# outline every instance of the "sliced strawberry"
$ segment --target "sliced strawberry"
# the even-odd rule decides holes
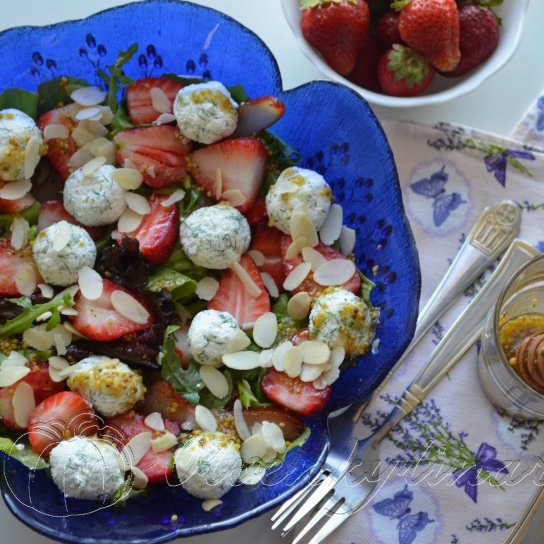
[[[263,220],[268,221],[268,216],[266,208],[266,201],[265,196],[257,199],[252,207],[244,213],[244,215],[250,226],[256,225],[258,223]]]
[[[236,206],[239,211],[244,212],[250,209],[254,203],[264,179],[267,156],[267,151],[263,142],[255,138],[244,137],[223,140],[201,148],[191,154],[191,173],[197,183],[206,190],[208,194],[215,196],[217,192],[217,180],[220,175],[222,183],[222,199],[230,200],[226,191],[239,191],[245,199],[243,203]]]
[[[38,277],[38,273],[34,261],[31,250],[28,246],[20,250],[16,250],[11,247],[9,239],[1,238],[0,241],[0,297],[16,297],[21,295],[16,284],[16,279],[21,266],[31,265],[36,271]]]
[[[143,415],[135,413],[132,411],[105,420],[105,434],[113,438],[116,444],[120,449],[133,437],[143,432],[151,432],[154,438],[159,437],[162,433],[156,431],[145,425]],[[162,452],[154,452],[151,448],[136,466],[147,475],[149,484],[158,484],[166,481],[173,471],[171,459],[174,447],[170,449]],[[180,432],[179,424],[164,418],[165,429],[173,434],[177,436]]]
[[[47,158],[62,180],[65,180],[73,170],[68,164],[70,157],[77,151],[78,147],[73,138],[70,136],[65,139],[54,138],[47,140],[48,151],[47,152]],[[42,132],[49,125],[62,125],[66,126],[71,134],[77,123],[69,116],[70,106],[65,106],[42,114],[38,120],[38,126]]]
[[[287,235],[282,235],[281,248],[284,271],[287,276],[296,266],[303,262],[303,258],[301,254],[292,259],[288,260],[285,257],[288,248],[292,241],[291,237]],[[318,291],[323,291],[324,287],[313,281],[313,274],[311,271],[306,278],[296,289],[291,292],[295,293],[303,291],[308,292],[311,296],[315,295]],[[326,260],[341,259],[346,259],[345,256],[333,248],[320,243],[315,249],[324,256]],[[360,294],[361,282],[360,278],[357,272],[349,279],[349,281],[338,287],[341,287],[356,294]]]
[[[63,391],[49,397],[35,407],[29,418],[28,437],[32,450],[41,455],[48,456],[53,447],[62,440],[77,436],[83,436],[95,434],[98,430],[97,418],[90,404],[79,394],[69,391]]]
[[[138,125],[151,123],[157,119],[161,113],[152,106],[151,89],[157,88],[164,92],[172,105],[178,92],[184,85],[171,79],[165,78],[153,78],[149,77],[138,80],[133,84],[127,87],[126,94],[126,101],[130,120],[133,125]]]
[[[80,291],[76,294],[74,307],[79,314],[73,317],[72,324],[82,335],[92,340],[103,341],[111,341],[149,328],[154,323],[154,316],[148,308],[149,316],[145,323],[138,323],[123,316],[114,309],[111,300],[111,296],[114,291],[123,291],[138,300],[136,296],[123,287],[103,277],[103,291],[101,296],[95,300],[86,299]]]
[[[62,220],[64,220],[72,224],[77,225],[85,229],[94,240],[98,240],[104,237],[107,231],[107,227],[103,226],[90,227],[79,223],[72,215],[67,212],[61,200],[50,200],[42,203],[40,209],[38,217],[38,229],[42,230],[49,226]]]
[[[256,250],[263,254],[265,258],[264,264],[258,268],[260,272],[266,272],[272,276],[280,291],[286,276],[283,266],[283,261],[281,251],[281,245],[283,234],[278,229],[268,226],[267,221],[262,221],[254,226],[253,232],[251,249]]]
[[[248,100],[239,105],[238,110],[238,122],[234,136],[251,136],[267,128],[276,122],[284,114],[285,106],[277,97],[266,96]]]
[[[137,239],[139,243],[139,252],[154,264],[160,264],[166,260],[172,252],[177,240],[179,229],[179,211],[176,203],[165,207],[160,203],[166,201],[169,195],[156,194],[152,194],[149,200],[151,207],[151,212],[145,216],[137,230],[124,235]]]
[[[302,382],[299,378],[291,378],[283,372],[279,372],[272,367],[264,377],[262,383],[262,387],[265,394],[270,400],[277,404],[302,416],[311,416],[317,414],[324,408],[330,396],[332,388],[328,386],[321,390],[315,389],[311,383]]]
[[[261,423],[264,421],[275,423],[281,427],[285,439],[289,441],[295,440],[303,431],[304,425],[300,419],[292,414],[276,406],[251,407],[244,411],[244,417],[250,429],[256,423]]]
[[[267,312],[269,312],[271,307],[268,293],[261,279],[259,271],[254,262],[249,255],[243,254],[240,263],[254,282],[261,290],[260,295],[255,298],[250,295],[237,275],[230,269],[225,270],[219,282],[219,288],[215,296],[208,304],[208,309],[229,312],[236,320],[240,327],[245,329],[251,328],[258,317]]]
[[[34,197],[31,193],[27,193],[27,194],[20,198],[15,200],[0,199],[0,213],[18,214],[33,205],[36,199]]]
[[[162,188],[182,181],[187,176],[187,158],[191,150],[191,142],[182,138],[174,126],[161,125],[118,132],[113,140],[117,146],[117,161],[123,166],[127,160],[142,173],[146,184],[153,188]]]

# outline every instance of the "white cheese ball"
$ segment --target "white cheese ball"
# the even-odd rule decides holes
[[[220,140],[232,134],[236,128],[238,120],[237,105],[231,98],[229,91],[219,82],[211,81],[209,82],[189,85],[180,89],[174,101],[173,110],[180,131],[186,138],[204,144],[210,144]]]
[[[229,342],[240,329],[235,319],[230,313],[214,310],[205,310],[198,313],[192,321],[187,334],[187,339],[190,352],[195,360],[202,365],[218,365],[222,364],[222,356],[227,353]]]
[[[0,111],[0,180],[7,181],[12,181],[25,178],[24,174],[27,145],[31,138],[36,138],[38,149],[43,145],[43,139],[40,131],[32,118],[23,112],[15,109],[5,109]],[[30,178],[40,159],[40,153],[36,152],[33,156],[28,158],[32,172],[28,178]]]
[[[33,245],[33,256],[42,278],[49,284],[59,286],[68,286],[77,283],[79,270],[85,266],[92,268],[94,266],[97,252],[95,244],[91,237],[84,229],[63,220],[47,227],[38,234]],[[57,239],[64,236],[67,231],[69,238],[60,251],[56,251],[54,246]]]
[[[123,413],[129,410],[138,402],[144,398],[145,389],[141,375],[119,360],[101,356],[93,356],[82,359],[75,365],[67,380],[67,384],[70,389],[80,394],[89,401],[96,410],[103,415],[108,417]]]
[[[233,440],[229,435],[219,432],[205,432],[191,437],[179,448],[175,451],[174,458],[177,474],[183,489],[192,495],[202,499],[218,499],[230,490],[236,483],[240,476],[242,467],[242,460]]]
[[[338,346],[343,347],[348,355],[362,355],[369,351],[373,340],[378,317],[377,309],[367,307],[363,300],[351,292],[340,288],[328,288],[315,301],[309,317],[309,331],[312,338],[327,343],[331,349]]]
[[[103,500],[111,497],[116,490],[123,484],[124,476],[118,464],[119,454],[115,448],[105,441],[83,437],[75,437],[68,440],[64,440],[52,449],[49,460],[50,462],[52,478],[64,495],[76,498],[94,500]]]
[[[126,209],[125,190],[114,180],[113,175],[116,169],[110,165],[103,165],[86,177],[80,168],[71,174],[66,181],[63,192],[64,206],[68,212],[84,225],[91,226],[109,225],[117,221]]]
[[[290,219],[294,213],[300,211],[306,213],[310,218],[317,231],[326,219],[332,203],[332,191],[323,177],[315,171],[296,167],[290,167],[283,171],[278,178],[275,184],[270,187],[266,197],[266,208],[271,224],[286,234],[290,234]]]
[[[228,205],[218,205],[200,208],[195,211],[180,224],[180,240],[185,253],[194,264],[210,269],[224,269],[240,259],[241,255],[247,251],[251,240],[251,234],[249,225],[245,217],[236,209]]]

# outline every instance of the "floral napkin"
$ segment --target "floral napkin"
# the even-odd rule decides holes
[[[480,386],[477,371],[478,346],[476,344],[413,414],[396,427],[382,443],[380,456],[387,478],[383,478],[371,502],[343,525],[331,538],[331,542],[362,544],[494,544],[503,542],[522,511],[542,485],[544,444],[543,423],[525,421],[499,414],[486,397]],[[521,237],[544,252],[544,98],[540,98],[516,131],[517,140],[503,138],[471,129],[442,123],[435,125],[389,122],[384,127],[394,153],[404,196],[405,207],[415,236],[422,266],[422,305],[428,299],[483,208],[507,199],[514,201],[522,211]],[[434,327],[397,373],[380,398],[368,408],[359,431],[363,436],[380,425],[404,389],[413,379],[445,332],[482,285],[480,278]]]

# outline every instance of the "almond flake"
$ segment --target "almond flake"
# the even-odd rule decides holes
[[[305,213],[299,211],[294,213],[291,217],[289,225],[290,227],[290,233],[293,240],[300,238],[306,238],[308,247],[315,247],[319,242],[317,232],[313,223],[309,216]]]
[[[202,502],[202,509],[207,512],[208,512],[224,503],[223,502],[223,501],[219,499],[207,499]]]
[[[239,482],[245,485],[256,485],[261,482],[266,473],[266,467],[259,465],[249,465],[251,466],[244,467],[239,478]]]
[[[284,371],[284,358],[285,354],[289,349],[293,347],[293,345],[290,341],[286,341],[281,344],[275,348],[272,358],[273,365],[276,370],[280,372]]]
[[[241,439],[245,440],[251,436],[248,426],[243,413],[243,408],[240,400],[236,399],[235,404],[234,402],[233,412],[235,427],[238,434]]]
[[[246,203],[247,199],[245,195],[241,191],[237,189],[231,189],[224,191],[221,195],[221,200],[225,200],[229,202],[233,207],[241,206]]]
[[[49,349],[53,344],[54,340],[50,332],[45,330],[46,324],[33,327],[28,329],[24,331],[23,335],[23,339],[24,343],[35,349],[39,351],[45,351]]]
[[[246,290],[251,297],[256,298],[260,295],[262,291],[260,288],[253,280],[246,270],[236,261],[232,263],[231,268],[238,277],[244,286]]]
[[[289,180],[285,178],[280,178],[273,186],[274,193],[280,195],[290,193],[296,193],[299,189],[298,185]]]
[[[195,420],[197,424],[202,430],[210,432],[216,432],[218,427],[217,422],[212,412],[207,408],[201,405],[197,405],[195,408]]]
[[[161,432],[165,431],[165,426],[164,421],[162,415],[158,412],[152,412],[145,417],[144,422],[145,425],[153,430]]]
[[[83,297],[88,300],[96,300],[100,298],[103,292],[103,282],[102,278],[98,272],[87,266],[83,266],[78,273],[78,284]]]
[[[71,135],[73,139],[80,148],[84,146],[95,139],[96,135],[92,132],[88,130],[80,123],[77,127],[73,130]]]
[[[62,220],[56,224],[55,235],[52,247],[54,252],[58,253],[62,251],[70,241],[72,232],[72,226],[66,221]]]
[[[73,285],[69,286],[64,289],[57,294],[56,297],[60,302],[63,299],[65,294],[70,294],[74,298],[79,291],[79,287],[78,283]]]
[[[60,309],[60,313],[65,316],[75,316],[79,315],[79,313],[75,308],[67,307],[62,306]]]
[[[214,298],[219,288],[219,282],[215,278],[211,277],[205,277],[198,282],[195,293],[201,300],[210,301]]]
[[[95,121],[91,121],[87,120],[80,123],[79,126],[82,126],[83,123],[85,123],[85,128],[96,137],[96,136],[100,136],[104,137],[108,135],[108,130],[101,122]]]
[[[220,200],[222,192],[223,192],[223,184],[222,173],[220,169],[216,167],[215,176],[215,196],[216,200]]]
[[[131,168],[117,168],[113,174],[113,179],[122,187],[127,190],[134,190],[139,188],[143,181],[143,176],[139,170]]]
[[[285,257],[287,260],[291,260],[301,253],[301,250],[307,246],[307,239],[304,237],[299,237],[301,238],[294,239],[288,247],[286,251]]]
[[[67,360],[62,357],[58,356],[51,356],[48,360],[49,363],[48,370],[50,378],[55,382],[61,382],[66,379],[66,375],[60,372],[67,369],[71,367]]]
[[[22,217],[14,217],[12,222],[11,229],[11,236],[10,241],[11,245],[14,249],[19,250],[26,246],[28,239],[29,224],[27,220]]]
[[[280,426],[275,423],[267,421],[263,421],[261,434],[262,434],[265,444],[270,448],[272,448],[275,452],[280,453],[284,453],[286,445],[284,436]]]
[[[184,199],[185,195],[186,195],[185,191],[181,189],[177,189],[166,199],[162,201],[161,201],[160,205],[165,208],[177,203]]]
[[[61,356],[66,355],[67,351],[66,344],[65,344],[63,336],[60,334],[55,334],[53,335],[55,348],[56,350],[58,355]]]
[[[259,365],[264,368],[267,368],[273,366],[273,354],[275,350],[273,349],[265,349],[260,352],[259,357]]]
[[[0,199],[9,200],[17,200],[21,198],[27,194],[30,190],[32,186],[31,182],[27,179],[22,179],[15,181],[9,182],[4,185],[0,188]]]
[[[118,221],[118,227],[119,232],[124,233],[130,233],[138,229],[143,219],[143,216],[129,208],[127,208],[120,217]]]
[[[244,441],[240,449],[240,454],[244,462],[248,464],[252,464],[262,460],[267,452],[267,446],[261,434],[254,434],[245,440]]]
[[[30,368],[23,366],[6,366],[4,362],[0,368],[0,387],[6,387],[10,386],[14,384],[24,377],[30,372]]]
[[[86,146],[93,156],[97,157],[100,155],[100,151],[99,151],[101,147],[107,144],[108,144],[112,143],[104,137],[96,137],[86,145]]]
[[[90,107],[86,107],[78,111],[75,115],[75,119],[79,121],[89,119],[97,121],[102,118],[102,112],[100,108],[96,106],[92,106]]]
[[[119,459],[121,468],[125,471],[138,464],[151,448],[152,433],[146,431],[138,434],[131,438],[121,451],[120,459]]]
[[[170,100],[165,92],[161,88],[157,87],[152,87],[149,92],[153,109],[160,113],[170,113],[172,110],[172,105]]]
[[[129,294],[120,290],[114,290],[111,296],[111,303],[114,309],[123,316],[132,321],[139,324],[146,324],[151,316],[142,304]]]
[[[68,166],[72,168],[80,168],[95,157],[93,155],[87,147],[83,147],[79,149],[72,155],[68,161]]]
[[[78,337],[88,340],[90,340],[90,339],[76,329],[69,321],[65,321],[62,325],[65,329],[66,331],[75,336]]]
[[[163,113],[157,117],[153,123],[155,125],[160,125],[169,124],[175,121],[176,121],[176,116],[170,113]]]
[[[229,393],[229,385],[225,375],[215,368],[210,366],[202,366],[200,369],[200,376],[204,384],[208,389],[212,395],[219,399],[224,399]]]
[[[132,466],[130,470],[134,477],[134,483],[133,481],[134,488],[139,489],[145,489],[148,484],[148,476],[140,469],[136,466]]]
[[[339,239],[341,252],[347,256],[353,253],[356,241],[356,231],[343,225]]]
[[[311,264],[312,266],[312,271],[314,272],[322,265],[327,262],[327,259],[318,251],[313,248],[305,247],[302,251],[303,260]]]
[[[233,353],[227,353],[222,356],[223,363],[229,368],[237,370],[250,370],[259,367],[259,353],[251,351],[241,351]]]
[[[260,275],[262,281],[269,294],[273,298],[279,298],[279,290],[274,279],[270,274],[266,272],[262,272]]]
[[[47,311],[42,314],[38,316],[35,320],[37,322],[44,322],[48,320],[52,315],[52,313],[51,311]]]
[[[84,177],[89,176],[95,172],[99,168],[106,163],[106,158],[102,156],[98,156],[88,162],[81,168],[81,172]]]
[[[124,197],[129,209],[143,216],[148,215],[151,211],[151,207],[147,199],[143,196],[136,193],[130,192],[126,192]]]
[[[286,278],[283,284],[283,288],[288,291],[292,291],[298,287],[307,277],[311,270],[311,265],[308,263],[301,263],[290,272]]]
[[[35,407],[35,399],[32,387],[27,383],[23,381],[18,384],[13,394],[12,403],[14,419],[17,426],[24,429],[28,427],[28,422],[31,414]]]
[[[82,106],[95,106],[102,103],[106,97],[106,92],[98,87],[94,86],[89,86],[85,87],[81,87],[71,93],[70,98],[76,103]]]
[[[328,384],[329,385],[324,377],[325,372],[324,374],[320,375],[317,379],[312,382],[312,386],[317,390],[322,390],[326,388]]]
[[[257,267],[262,267],[265,263],[265,257],[263,253],[257,250],[251,250],[246,253],[252,258],[252,259]]]
[[[150,177],[155,178],[156,176],[156,170],[155,165],[151,166],[146,168],[146,172]]]
[[[4,360],[0,368],[11,366],[25,366],[28,361],[23,355],[16,351],[11,351],[7,359]]]
[[[331,350],[331,354],[329,359],[329,363],[332,368],[339,368],[343,362],[346,354],[345,349],[341,346],[336,346]]]
[[[275,342],[278,330],[278,324],[276,314],[272,312],[266,312],[260,316],[256,321],[253,330],[253,340],[259,347],[266,348],[270,348],[273,344]]]
[[[227,345],[227,353],[232,353],[241,351],[248,347],[251,343],[251,341],[247,335],[242,330],[238,329],[231,337]]]
[[[322,243],[329,246],[333,244],[337,240],[338,240],[341,234],[343,218],[343,212],[342,207],[337,204],[333,204],[331,207],[327,216],[319,231],[319,236]]]
[[[334,367],[327,370],[320,376],[324,381],[326,385],[330,385],[336,381],[340,376],[340,369]]]
[[[110,107],[108,106],[98,106],[100,110],[101,114],[101,115],[98,119],[94,119],[92,120],[99,121],[104,125],[110,125],[113,120],[114,116],[112,111]]]
[[[52,124],[46,126],[43,131],[43,135],[45,140],[56,139],[67,139],[70,135],[68,128],[64,125],[58,124]]]
[[[303,291],[295,294],[294,296],[289,299],[287,306],[287,312],[289,316],[293,319],[298,321],[302,320],[306,318],[310,311],[311,305],[311,297],[307,292]]]
[[[294,378],[300,375],[302,364],[303,352],[301,348],[297,346],[293,346],[286,351],[283,358],[283,363],[284,371],[289,377]]]
[[[45,298],[52,299],[54,295],[54,290],[51,286],[47,284],[40,283],[39,282],[38,287],[40,289],[41,295]]]
[[[29,263],[20,264],[16,269],[15,285],[20,294],[26,296],[30,296],[35,292],[37,284],[37,272],[33,264]]]
[[[41,143],[39,138],[33,135],[28,142],[25,148],[25,157],[23,171],[23,175],[25,179],[30,179],[34,173],[36,167],[39,162],[40,158],[40,145]]]
[[[353,262],[347,259],[332,259],[319,267],[314,274],[314,281],[320,285],[325,286],[329,286],[342,285],[349,281],[356,272],[356,268]]]
[[[166,451],[176,446],[178,442],[176,436],[168,431],[156,438],[151,441],[151,447],[154,452],[158,453]]]
[[[300,380],[305,383],[312,382],[318,378],[325,370],[324,365],[316,365],[303,363],[299,377]]]
[[[300,347],[303,352],[303,362],[307,364],[318,365],[326,364],[329,360],[331,352],[327,344],[321,341],[313,340],[310,340],[301,342]]]

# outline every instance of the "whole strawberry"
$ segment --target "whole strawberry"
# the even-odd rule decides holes
[[[397,0],[391,5],[395,9],[402,9],[399,24],[399,33],[406,44],[423,54],[432,65],[439,70],[446,72],[453,70],[457,65],[460,59],[459,38],[459,22],[458,9],[455,0]]]
[[[375,92],[381,92],[381,87],[377,75],[377,64],[382,55],[384,49],[378,41],[368,32],[360,48],[356,64],[352,72],[347,77],[347,79],[359,86]]]
[[[302,31],[306,40],[322,54],[329,66],[342,75],[347,75],[354,69],[359,49],[368,30],[370,21],[370,13],[365,0],[301,0],[300,5],[303,10],[302,21]]]
[[[412,49],[395,43],[392,48],[386,51],[379,60],[377,70],[377,76],[383,91],[387,94],[402,97],[410,97],[421,93],[428,87],[434,77],[435,71],[423,55]]]
[[[484,8],[474,4],[466,4],[459,9],[460,34],[460,47],[461,57],[459,63],[452,71],[442,74],[448,77],[458,77],[464,75],[488,59],[496,48],[498,44],[500,36],[500,27],[498,19],[494,12],[490,9]]]
[[[394,43],[402,44],[403,42],[399,32],[399,25],[400,13],[393,10],[389,10],[382,15],[378,21],[376,29],[377,35],[381,43],[390,48]]]

